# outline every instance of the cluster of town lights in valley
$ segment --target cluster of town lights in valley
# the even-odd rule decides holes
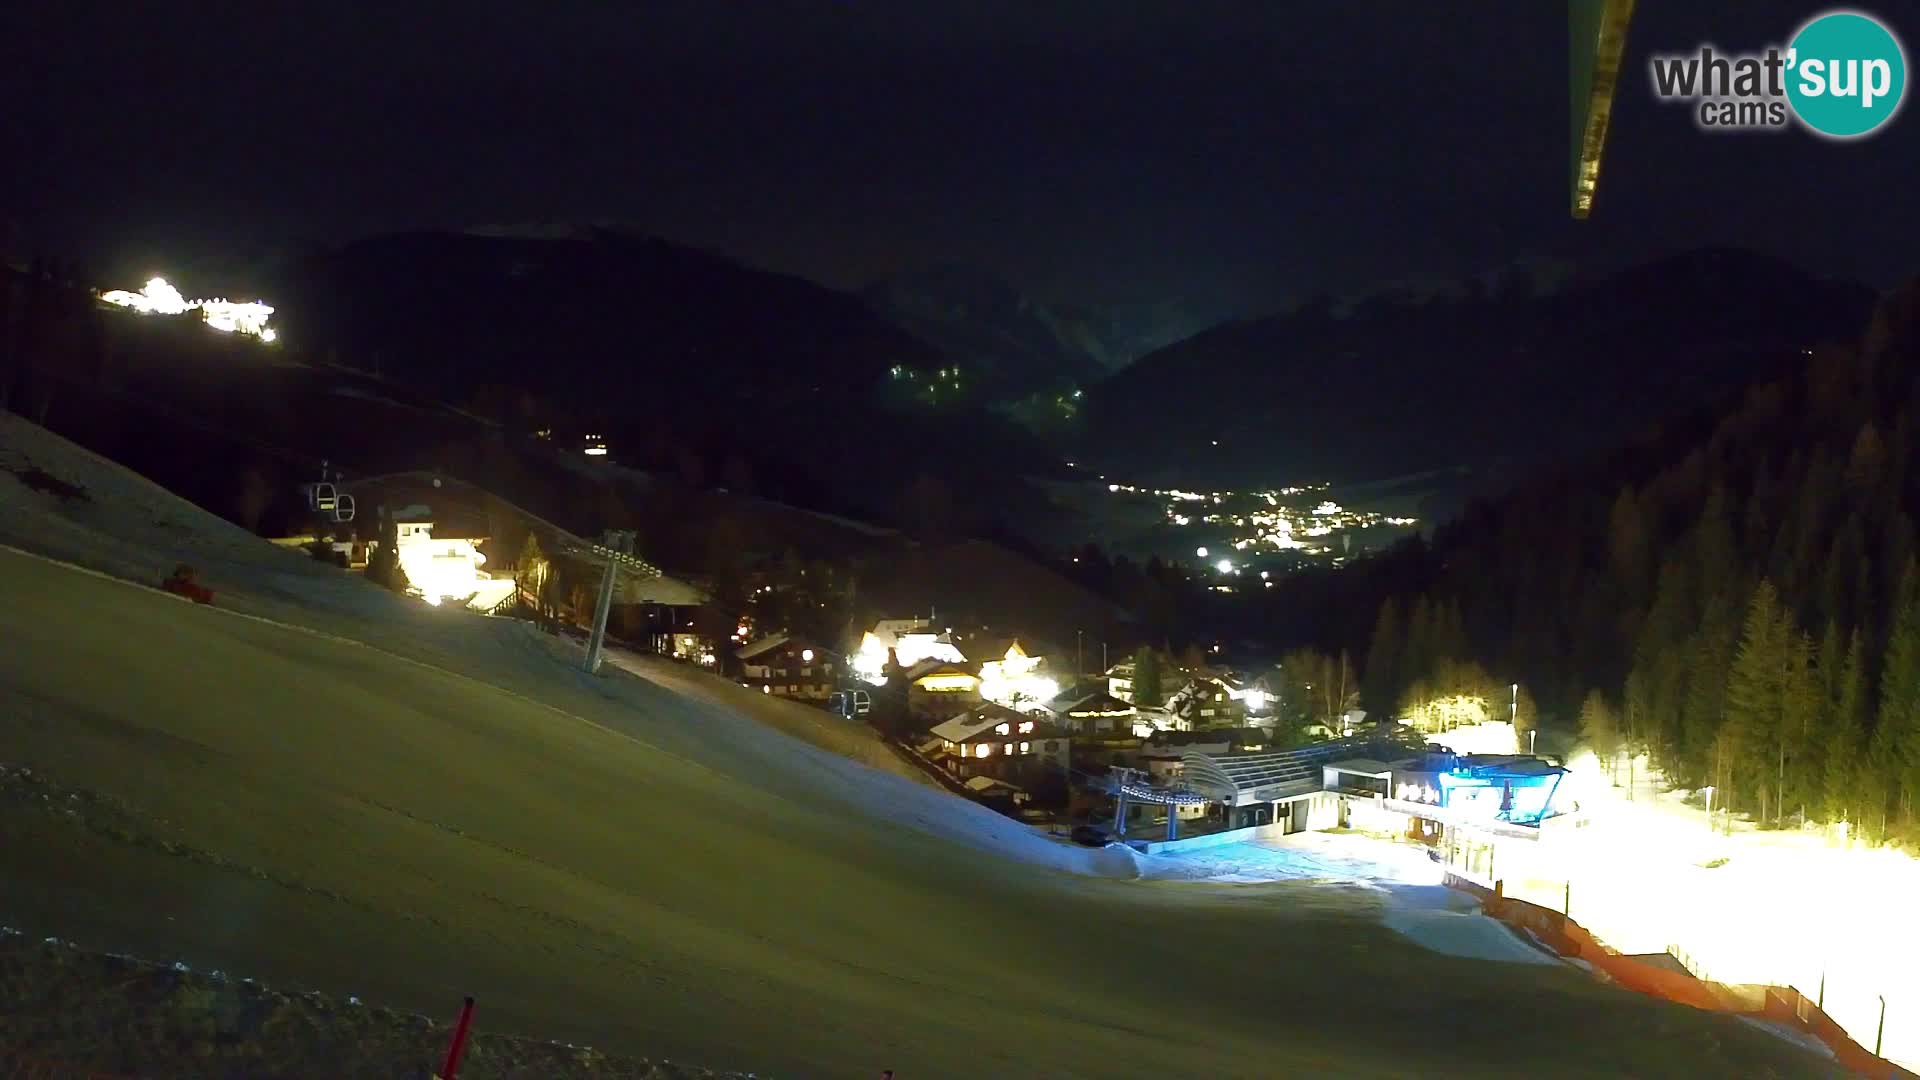
[[[1311,508],[1301,503],[1301,497],[1325,492],[1331,485],[1321,484],[1248,492],[1198,492],[1179,489],[1158,489],[1109,482],[1108,493],[1145,496],[1164,500],[1166,521],[1179,528],[1198,524],[1231,529],[1229,544],[1235,552],[1294,551],[1310,556],[1332,554],[1325,539],[1344,529],[1364,529],[1382,525],[1403,528],[1418,525],[1417,519],[1349,509],[1321,495]],[[1213,566],[1222,575],[1235,573],[1232,561],[1220,558]],[[1206,559],[1206,548],[1197,553]]]
[[[99,295],[103,302],[145,313],[176,316],[198,311],[208,326],[220,331],[258,337],[263,342],[275,342],[278,333],[266,325],[275,308],[261,302],[231,302],[225,299],[188,299],[162,277],[153,277],[139,293],[113,289]]]

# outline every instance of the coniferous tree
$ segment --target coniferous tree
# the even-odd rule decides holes
[[[1794,629],[1783,613],[1781,628],[1788,636],[1788,651],[1779,728],[1776,737],[1776,820],[1792,806],[1804,821],[1809,811],[1817,811],[1820,798],[1824,741],[1819,732],[1828,721],[1817,650],[1809,635]]]
[[[1764,819],[1768,787],[1777,799],[1779,786],[1775,773],[1792,646],[1779,613],[1777,595],[1772,584],[1764,579],[1754,591],[1728,674],[1724,698],[1722,730],[1732,767],[1749,781],[1743,786],[1757,794],[1761,807],[1759,818]],[[1761,776],[1776,782],[1769,784],[1759,780]]]
[[[1909,564],[1903,577],[1883,662],[1880,696],[1874,743],[1878,766],[1885,771],[1888,794],[1897,796],[1903,818],[1909,817],[1920,790],[1920,574]]]
[[[1590,690],[1583,701],[1580,714],[1581,734],[1598,758],[1608,769],[1610,775],[1621,744],[1620,730],[1615,714],[1600,691]]]
[[[1824,811],[1828,821],[1859,821],[1861,771],[1865,765],[1867,689],[1862,637],[1856,630],[1849,641],[1837,683],[1832,712],[1826,735],[1826,752],[1824,766]]]
[[[1137,651],[1133,659],[1134,672],[1132,690],[1133,702],[1137,707],[1157,708],[1164,704],[1165,695],[1161,665],[1158,653],[1150,647],[1143,647]]]
[[[1398,598],[1390,597],[1381,604],[1371,635],[1363,672],[1363,697],[1369,708],[1381,713],[1391,710],[1398,700],[1403,687],[1401,668],[1403,640]]]
[[[1685,683],[1684,697],[1680,712],[1680,745],[1673,762],[1678,771],[1677,778],[1689,783],[1706,773],[1710,766],[1723,771],[1738,764],[1727,758],[1727,751],[1749,749],[1736,733],[1725,730],[1728,677],[1741,628],[1731,598],[1715,595],[1708,598],[1698,631],[1691,636],[1677,677]]]

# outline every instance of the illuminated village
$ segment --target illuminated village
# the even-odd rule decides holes
[[[99,293],[101,302],[143,313],[171,316],[195,315],[215,330],[258,338],[263,342],[271,343],[277,340],[277,331],[266,325],[275,308],[262,302],[232,302],[223,298],[189,300],[164,278],[155,276],[148,281],[139,292],[112,290]]]

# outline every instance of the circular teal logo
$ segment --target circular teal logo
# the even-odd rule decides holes
[[[1838,11],[1816,17],[1802,28],[1789,44],[1787,96],[1796,116],[1814,132],[1833,138],[1851,138],[1869,134],[1885,124],[1899,109],[1904,96],[1906,69],[1904,52],[1898,39],[1875,18],[1854,12]]]

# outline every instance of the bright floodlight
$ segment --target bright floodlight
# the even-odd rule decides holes
[[[1215,565],[1216,570],[1222,574],[1228,574],[1233,572],[1233,565],[1231,561],[1227,559],[1221,559]]]
[[[155,276],[148,281],[139,294],[122,290],[111,290],[100,294],[100,299],[104,302],[146,313],[179,315],[198,309],[207,325],[219,331],[255,336],[266,342],[276,340],[277,334],[265,325],[275,309],[262,302],[233,303],[223,299],[188,299],[163,278]]]
[[[1196,556],[1204,559],[1209,555],[1208,548],[1202,546],[1196,548]]]

